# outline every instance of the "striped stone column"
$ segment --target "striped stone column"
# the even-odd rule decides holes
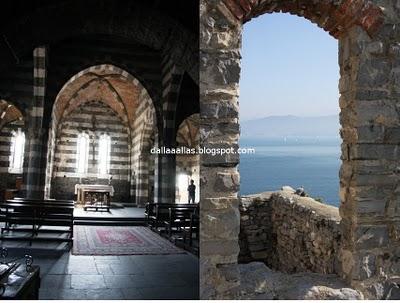
[[[162,199],[162,190],[163,186],[161,184],[162,181],[161,176],[162,167],[161,163],[161,156],[158,154],[155,155],[154,166],[154,202],[157,203],[161,203]],[[159,138],[157,133],[155,139],[155,148],[159,148],[161,145],[159,142]]]
[[[151,157],[150,150],[152,146],[151,142],[151,136],[154,130],[150,127],[143,130],[140,144],[141,148],[137,157],[136,176],[136,185],[135,200],[138,207],[144,207],[146,203],[153,199],[149,197],[149,173]]]
[[[162,71],[163,75],[162,83],[163,87],[163,92],[162,96],[163,102],[163,146],[166,148],[174,148],[176,145],[176,133],[175,116],[181,82],[182,80],[183,73],[172,61],[168,56],[163,61],[163,67]],[[175,154],[161,154],[158,158],[160,171],[158,172],[159,176],[159,190],[161,194],[161,203],[174,203],[175,201],[176,159]]]
[[[132,204],[136,203],[136,177],[135,172],[131,163],[130,180],[130,200],[132,203]]]
[[[137,206],[142,207],[148,202],[148,198],[149,192],[148,194],[149,182],[149,156],[144,153],[139,156],[139,164],[136,178],[136,202]]]
[[[161,180],[160,184],[161,188],[161,203],[175,203],[175,185],[176,181],[175,163],[176,159],[174,155],[162,155],[160,159],[161,161]]]
[[[138,207],[143,207],[148,202],[154,201],[154,197],[149,197],[149,172],[151,156],[151,148],[153,147],[154,143],[153,135],[159,134],[156,130],[157,126],[155,109],[151,100],[146,91],[143,90],[141,95],[133,128],[132,137],[132,148],[131,152],[132,166],[132,171],[134,174],[134,178],[132,178],[132,190],[131,195]]]
[[[33,50],[34,63],[33,88],[33,102],[28,112],[27,123],[28,127],[27,128],[25,149],[24,170],[24,184],[23,191],[25,196],[31,198],[42,198],[44,194],[45,168],[44,168],[46,161],[45,157],[46,155],[47,131],[43,129],[43,117],[46,86],[46,59],[47,51],[45,46],[39,46]]]

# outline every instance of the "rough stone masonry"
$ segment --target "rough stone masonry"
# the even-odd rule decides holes
[[[400,118],[398,101],[400,94],[400,33],[399,29],[400,7],[398,1],[388,0],[323,0],[309,1],[289,0],[285,1],[269,0],[202,0],[200,14],[200,64],[201,116],[200,129],[202,146],[223,147],[237,147],[239,136],[239,123],[238,108],[242,29],[244,22],[251,22],[252,18],[266,13],[283,12],[294,14],[309,20],[325,30],[338,40],[340,74],[339,97],[342,146],[342,166],[340,172],[340,227],[341,233],[340,248],[337,253],[340,275],[352,286],[362,291],[367,298],[399,298],[400,268],[400,222],[399,217],[400,148]],[[201,298],[221,298],[241,284],[241,272],[238,267],[239,241],[239,212],[238,193],[239,189],[238,156],[227,155],[223,157],[202,157],[201,238]]]
[[[282,191],[262,193],[241,198],[240,207],[241,218],[239,239],[240,247],[239,262],[262,261],[273,269],[289,273],[304,272],[312,272],[326,274],[338,273],[338,254],[341,236],[339,227],[340,217],[336,207],[320,203],[309,197],[301,197],[295,194],[293,189],[288,188]]]

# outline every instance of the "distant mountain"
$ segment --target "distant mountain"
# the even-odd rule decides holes
[[[289,137],[338,137],[340,127],[338,115],[307,117],[299,117],[297,116],[290,115],[286,116],[271,116],[263,118],[245,121],[241,122],[241,138],[266,138]]]

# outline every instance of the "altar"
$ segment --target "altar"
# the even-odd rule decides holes
[[[91,184],[75,184],[75,193],[77,196],[77,200],[78,204],[84,205],[84,210],[91,208],[98,210],[105,210],[109,211],[111,198],[114,194],[114,190],[113,186],[109,185]]]

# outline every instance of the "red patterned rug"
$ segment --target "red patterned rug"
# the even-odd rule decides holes
[[[73,255],[136,255],[169,254],[179,254],[185,252],[149,229],[141,226],[123,227],[101,226],[84,226],[78,225],[74,227]]]

